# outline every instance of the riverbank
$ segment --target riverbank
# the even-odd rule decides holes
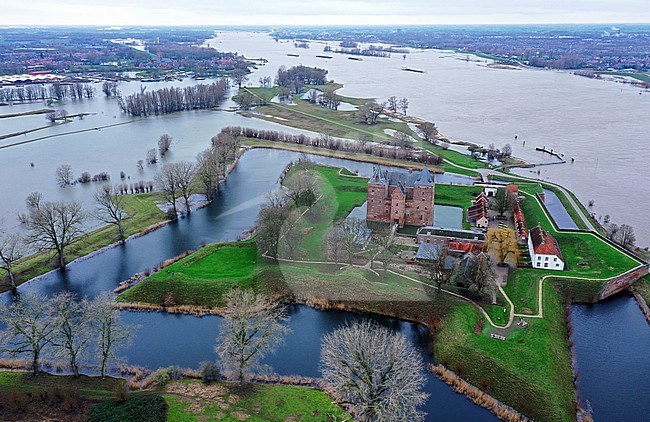
[[[122,197],[127,217],[123,222],[124,234],[128,237],[145,235],[169,222],[165,213],[157,207],[156,202],[162,200],[159,193],[148,193],[146,194],[126,195]],[[98,229],[85,234],[76,242],[66,249],[65,257],[67,263],[78,259],[87,259],[94,254],[99,253],[105,248],[115,247],[119,245],[119,233],[116,226],[110,225]],[[48,272],[59,268],[51,250],[44,250],[19,260],[14,265],[14,269],[17,286]],[[11,289],[8,280],[8,276],[4,270],[0,270],[0,293]]]

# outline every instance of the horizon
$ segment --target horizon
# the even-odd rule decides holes
[[[3,14],[0,18],[0,26],[232,26],[421,26],[444,25],[527,25],[605,24],[609,23],[650,24],[650,0],[624,0],[616,2],[605,0],[549,0],[541,4],[523,4],[509,0],[496,0],[487,5],[477,0],[442,0],[434,4],[424,0],[405,0],[398,2],[387,0],[318,0],[311,2],[300,2],[296,0],[279,0],[275,1],[249,0],[245,3],[231,4],[214,3],[203,0],[187,0],[181,6],[170,0],[143,0],[135,4],[125,0],[116,0],[109,4],[102,0],[35,0],[31,2],[9,1],[3,7]]]

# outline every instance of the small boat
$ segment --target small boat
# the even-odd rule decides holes
[[[332,59],[333,57],[334,56],[323,55],[318,55],[316,56],[317,58]]]
[[[287,56],[292,57],[300,57],[300,55],[299,54],[291,53],[287,53]]]
[[[358,57],[348,57],[349,60],[359,61],[363,61],[363,59]]]

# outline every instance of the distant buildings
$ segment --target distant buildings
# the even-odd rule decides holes
[[[395,224],[402,228],[404,225],[417,226],[433,225],[435,184],[433,174],[425,167],[420,171],[389,171],[376,167],[368,184],[367,216],[366,221]]]
[[[563,270],[565,265],[561,251],[556,239],[540,226],[537,226],[530,230],[528,242],[529,251],[533,268],[539,268],[555,270]]]

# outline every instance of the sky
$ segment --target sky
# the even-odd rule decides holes
[[[0,25],[258,25],[389,25],[428,24],[513,24],[536,23],[650,23],[650,0],[242,0],[29,0],[2,0],[0,8]]]

